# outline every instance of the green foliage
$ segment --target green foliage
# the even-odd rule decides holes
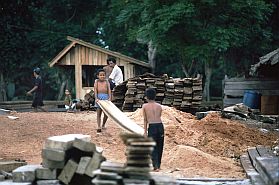
[[[50,0],[46,1],[40,0],[3,0],[0,6],[0,35],[1,51],[0,73],[4,74],[6,84],[15,83],[15,96],[24,97],[25,92],[32,87],[32,69],[37,66],[41,67],[48,99],[56,99],[59,88],[63,74],[67,74],[72,84],[74,70],[68,74],[60,68],[48,68],[48,62],[64,48],[68,42],[66,36],[73,36],[141,60],[147,60],[147,44],[150,40],[155,44],[158,53],[156,58],[157,64],[156,72],[160,74],[167,73],[171,76],[184,77],[181,64],[189,70],[193,60],[195,64],[193,72],[203,73],[204,63],[209,63],[213,70],[213,91],[220,87],[220,81],[224,75],[235,76],[245,75],[251,65],[257,62],[259,57],[277,48],[279,43],[279,3],[275,0],[233,0],[229,1],[211,0],[145,0],[141,1],[133,0],[64,0],[58,1]]]

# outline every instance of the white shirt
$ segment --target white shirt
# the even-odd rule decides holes
[[[116,65],[115,65],[109,77],[111,79],[112,79],[116,86],[117,85],[118,85],[123,82],[123,75],[121,69]]]

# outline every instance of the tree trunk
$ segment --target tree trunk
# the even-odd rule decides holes
[[[4,80],[4,77],[2,71],[0,74],[0,102],[3,101],[7,101],[7,97],[6,88]]]
[[[210,65],[210,62],[208,61],[206,61],[204,67],[205,65],[205,80],[204,93],[203,91],[204,96],[206,99],[206,101],[210,101],[210,84],[212,73],[212,69]]]
[[[149,41],[148,44],[148,60],[151,66],[152,72],[153,73],[155,73],[156,63],[155,59],[156,55],[156,50],[157,50],[155,46],[154,46],[152,41]]]
[[[189,74],[182,61],[180,61],[180,64],[182,68],[182,70],[186,78],[189,78],[190,77]]]

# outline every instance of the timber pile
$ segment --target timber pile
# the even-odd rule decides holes
[[[183,78],[175,79],[171,77],[163,76],[159,77],[149,73],[145,73],[145,74],[129,79],[118,86],[116,86],[113,92],[113,103],[124,111],[134,111],[138,108],[141,108],[146,101],[144,95],[145,90],[150,87],[155,88],[156,90],[156,101],[163,105],[172,106],[180,110],[184,110],[185,111],[191,109],[196,109],[200,106],[202,99],[202,80],[197,78]]]
[[[249,148],[247,151],[247,153],[241,156],[241,163],[246,173],[246,174],[250,179],[252,184],[263,185],[267,184],[274,185],[278,185],[279,183],[279,176],[278,172],[279,166],[279,157],[275,155],[269,147],[262,146],[258,145],[260,146]]]
[[[13,170],[12,174],[13,182],[28,183],[35,183],[39,185],[43,185],[50,184],[54,185],[67,184],[81,184],[86,185],[93,184],[91,183],[93,176],[93,170],[99,169],[101,162],[106,159],[102,156],[102,149],[95,146],[95,144],[90,142],[91,137],[89,135],[73,134],[68,135],[56,136],[51,137],[46,140],[44,148],[42,151],[42,165],[29,165],[23,166]]]
[[[121,138],[127,147],[126,152],[127,159],[125,164],[113,162],[105,161],[101,163],[100,169],[94,171],[93,173],[95,176],[92,182],[96,185],[108,184],[115,185],[133,185],[137,184],[146,185],[154,184],[171,185],[176,184],[176,181],[170,177],[164,176],[157,177],[150,174],[151,162],[150,154],[152,153],[155,143],[152,138],[146,138],[140,135],[136,134],[125,133],[121,134]]]

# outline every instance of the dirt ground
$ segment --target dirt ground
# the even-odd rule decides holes
[[[244,172],[240,164],[239,159],[240,155],[244,153],[248,147],[259,145],[271,146],[276,139],[279,138],[279,133],[272,132],[264,133],[258,129],[249,127],[244,124],[239,122],[221,118],[219,114],[215,113],[209,115],[202,120],[198,120],[191,114],[179,111],[173,108],[164,106],[162,118],[165,126],[165,143],[162,164],[162,169],[160,173],[172,176],[177,178],[184,177],[233,178],[245,178]],[[84,111],[75,113],[57,112],[26,112],[22,113],[16,112],[11,115],[19,118],[14,120],[8,118],[7,115],[0,115],[0,159],[18,159],[25,160],[30,164],[41,164],[41,152],[44,143],[47,138],[55,135],[74,134],[86,134],[91,136],[91,141],[104,149],[103,155],[110,161],[125,163],[125,146],[119,136],[123,130],[116,125],[111,119],[108,119],[107,125],[107,129],[100,134],[96,133],[96,112],[92,111],[88,112]],[[124,113],[140,125],[143,126],[142,115],[141,108],[134,112]]]

